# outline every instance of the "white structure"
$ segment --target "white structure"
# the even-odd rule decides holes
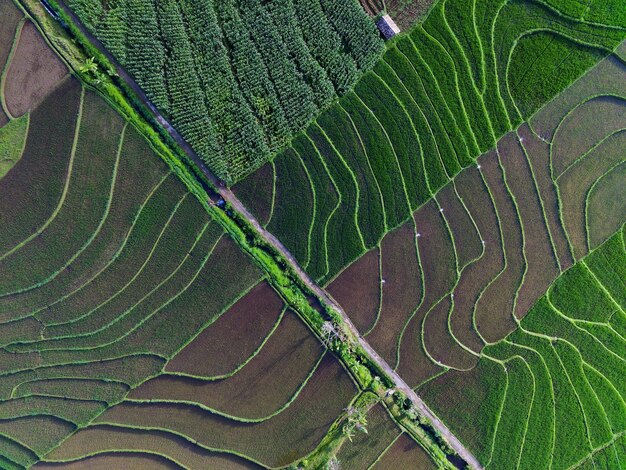
[[[390,39],[396,35],[400,33],[400,29],[389,15],[385,14],[376,21],[376,25],[386,40]]]

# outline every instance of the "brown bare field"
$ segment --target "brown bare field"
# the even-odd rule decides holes
[[[420,260],[424,282],[424,294],[421,309],[428,309],[453,288],[457,278],[454,243],[446,226],[446,222],[435,201],[431,200],[414,213],[414,220],[419,237],[415,237],[419,251]]]
[[[479,257],[482,252],[482,246],[480,236],[469,215],[456,193],[454,184],[447,184],[435,197],[440,207],[444,209],[443,215],[448,225],[453,237],[455,250],[458,258],[459,269],[461,269],[473,260]]]
[[[551,178],[550,165],[550,146],[538,138],[531,130],[527,123],[523,123],[518,129],[518,136],[523,139],[522,144],[526,151],[526,155],[537,182],[537,186],[542,200],[547,221],[554,245],[558,255],[560,269],[564,270],[570,267],[574,262],[563,227],[560,220],[559,209],[559,204],[555,186]]]
[[[484,288],[475,306],[475,317],[476,327],[487,342],[496,342],[518,327],[513,318],[515,297],[522,281],[525,265],[523,254],[523,246],[522,229],[515,206],[504,179],[504,174],[497,154],[491,153],[491,158],[486,158],[481,161],[482,171],[491,193],[494,204],[497,211],[504,248],[505,264],[504,269],[493,278],[481,278]],[[515,179],[516,175],[510,172],[506,174],[506,183]],[[494,231],[499,228],[494,227]]]
[[[148,431],[105,425],[95,425],[79,431],[59,447],[46,456],[46,460],[52,461],[59,460],[73,460],[78,459],[86,455],[95,453],[129,451],[138,452],[141,457],[142,452],[159,454],[175,461],[187,468],[196,469],[234,470],[260,468],[255,464],[236,456],[208,451],[176,435],[159,431]],[[151,467],[114,467],[107,468],[153,468]],[[79,463],[88,462],[88,458],[75,462]],[[60,466],[60,463],[56,465],[46,465],[42,466]]]
[[[585,255],[588,251],[585,214],[585,205],[587,193],[596,180],[612,167],[624,159],[624,149],[626,145],[626,130],[608,138],[587,155],[584,159],[579,161],[560,177],[557,181],[563,206],[563,220],[577,259]],[[607,211],[605,217],[611,217],[611,213]],[[601,212],[598,220],[603,220]],[[615,225],[622,223],[615,220]]]
[[[376,325],[366,337],[368,341],[377,352],[390,364],[395,364],[398,337],[404,324],[419,302],[421,295],[421,286],[420,273],[415,244],[415,236],[413,224],[409,222],[387,234],[381,242],[382,288],[382,300],[380,317]]]
[[[0,71],[4,70],[13,42],[14,38],[17,32],[17,26],[23,16],[22,12],[14,5],[12,1],[0,1],[0,17],[3,21],[0,21]],[[3,112],[2,114],[6,118]]]
[[[376,248],[369,251],[344,270],[335,280],[328,285],[326,289],[348,314],[360,333],[365,334],[373,327],[379,310],[381,301],[380,268],[379,264],[380,250]]]
[[[519,291],[514,315],[519,319],[523,318],[534,303],[546,290],[559,273],[559,264],[553,249],[542,208],[542,204],[529,165],[518,138],[514,133],[509,133],[499,144],[500,155],[507,176],[506,181],[517,203],[524,237],[523,249],[527,265],[526,275]]]
[[[414,24],[423,18],[431,6],[435,0],[388,0],[385,2],[386,10],[402,30],[409,29]]]
[[[619,229],[620,225],[626,218],[626,201],[624,197],[624,187],[626,183],[626,163],[622,162],[603,177],[590,191],[587,201],[587,221],[586,219],[589,235],[588,240],[590,248],[592,249],[598,246],[610,237],[615,231]]]
[[[452,368],[466,370],[475,366],[478,361],[478,357],[471,354],[460,346],[451,335],[448,326],[448,318],[452,305],[452,300],[449,295],[433,306],[426,316],[423,323],[423,337],[424,347],[433,358],[436,361]]]
[[[367,417],[367,434],[360,432],[359,431],[351,441],[345,441],[337,455],[341,468],[352,469],[368,469],[393,441],[399,434],[400,430],[391,418],[385,408],[381,404],[377,404],[369,410]]]
[[[617,130],[626,128],[626,103],[625,99],[609,96],[601,96],[589,100],[580,105],[564,118],[553,138],[552,153],[552,163],[555,179],[568,167],[605,137]]]
[[[54,463],[44,462],[38,462],[32,467],[39,469],[56,469],[61,468],[65,470],[100,470],[123,469],[139,469],[162,470],[179,470],[180,466],[160,456],[139,453],[111,452],[84,458],[75,462]]]
[[[283,318],[278,328],[258,354],[232,377],[214,381],[205,381],[193,378],[162,375],[143,384],[128,395],[130,399],[183,401],[201,404],[229,415],[245,419],[262,419],[276,412],[293,397],[315,367],[324,350],[321,344],[310,332],[305,324],[293,313],[287,313]],[[207,362],[219,360],[219,356],[205,356]]]
[[[21,316],[34,310],[48,306],[54,301],[78,289],[91,279],[110,262],[128,234],[133,221],[150,192],[166,174],[167,169],[164,163],[153,157],[152,151],[143,137],[129,125],[126,130],[115,185],[114,195],[107,218],[98,235],[84,252],[66,269],[51,282],[37,289],[0,299],[0,312],[12,312],[13,317]],[[140,173],[143,177],[135,179],[134,175]]]
[[[581,78],[573,83],[555,98],[536,113],[529,121],[532,128],[545,140],[552,141],[555,130],[562,118],[583,99],[597,95],[609,95],[626,96],[626,82],[623,78],[626,67],[619,59],[610,56],[601,61]]]
[[[67,173],[80,97],[80,84],[76,79],[72,79],[67,81],[48,97],[42,103],[31,115],[29,132],[23,156],[6,176],[0,182],[0,192],[4,195],[0,200],[0,218],[3,222],[0,238],[0,249],[3,253],[37,230],[46,220],[54,210],[62,193]],[[51,123],[55,124],[51,133]]]
[[[427,356],[422,339],[422,324],[426,311],[420,308],[407,324],[400,347],[400,359],[398,364],[396,370],[409,386],[414,388],[443,370],[442,367],[436,364]]]
[[[273,164],[265,164],[256,171],[233,187],[233,191],[236,195],[259,221],[263,225],[268,224],[271,212],[274,188],[274,179],[275,177]]]
[[[407,434],[403,433],[384,454],[380,459],[372,468],[376,470],[403,469],[428,470],[435,470],[437,467],[427,453],[413,440]]]
[[[167,363],[166,372],[176,372],[205,377],[210,377],[224,375],[233,371],[244,361],[251,356],[267,336],[278,320],[284,304],[282,300],[267,282],[263,281],[255,287],[232,306],[217,320],[196,337],[182,350]]]
[[[298,397],[286,410],[274,417],[260,423],[243,423],[230,420],[189,405],[140,404],[126,402],[109,409],[96,420],[101,423],[116,423],[138,426],[158,427],[181,433],[211,448],[229,450],[249,457],[267,466],[284,466],[311,452],[319,443],[334,420],[353,398],[357,390],[351,379],[336,360],[330,355],[325,358]],[[268,446],[269,441],[274,445]]]
[[[432,306],[454,287],[457,275],[454,259],[454,246],[444,220],[434,200],[427,203],[414,213],[414,221],[420,236],[416,238],[419,250],[421,266],[424,278],[425,290],[422,301],[415,314],[408,324],[402,340],[398,370],[408,383],[414,387],[440,370],[425,353],[422,337],[423,331],[423,320]]]
[[[450,319],[450,327],[457,339],[475,352],[479,352],[483,346],[483,342],[474,329],[473,320],[474,307],[480,294],[485,286],[485,280],[492,280],[504,267],[504,255],[502,251],[499,230],[496,229],[499,224],[491,197],[480,173],[483,169],[468,168],[457,177],[456,186],[460,196],[463,200],[476,224],[484,242],[484,252],[481,258],[462,271],[459,281],[454,291],[454,307]],[[495,159],[495,154],[491,152],[479,158],[478,162],[481,166],[490,159]]]
[[[15,117],[21,116],[33,108],[56,87],[63,77],[67,75],[68,71],[65,65],[49,47],[36,28],[31,22],[27,22],[23,27],[17,47],[7,73],[5,85],[5,99],[9,112]]]

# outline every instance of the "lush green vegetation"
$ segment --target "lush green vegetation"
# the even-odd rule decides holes
[[[618,462],[604,450],[621,436],[623,393],[618,382],[625,371],[616,357],[624,354],[623,275],[623,238],[615,238],[570,270],[566,269],[620,228],[624,206],[617,199],[606,212],[600,201],[620,192],[620,113],[609,113],[603,101],[623,95],[623,66],[613,57],[514,132],[494,141],[610,49],[619,35],[559,5],[560,11],[528,3],[535,20],[508,28],[497,22],[493,58],[470,40],[487,29],[456,30],[467,12],[465,4],[448,1],[425,24],[394,43],[388,54],[340,102],[323,113],[264,174],[274,175],[269,184],[247,184],[271,192],[272,206],[259,209],[301,262],[325,283],[369,248],[379,250],[375,287],[380,300],[367,339],[412,384],[427,389],[450,379],[455,384],[443,400],[480,408],[476,422],[460,416],[462,429],[478,429],[466,441],[481,459],[496,468],[523,465],[541,469],[550,459],[561,467],[595,458]],[[284,465],[295,462],[339,431],[348,463],[351,449],[346,440],[365,416],[345,409],[359,389],[370,387],[381,399],[390,383],[349,338],[330,340],[324,327],[344,335],[336,311],[307,299],[308,290],[237,212],[207,207],[206,194],[181,160],[169,153],[152,129],[145,133],[170,165],[145,165],[154,155],[138,132],[109,109],[98,96],[70,80],[33,113],[33,132],[49,128],[50,118],[60,119],[59,133],[71,131],[73,139],[59,137],[56,178],[36,180],[35,190],[50,197],[42,209],[13,214],[25,234],[8,227],[4,237],[11,242],[0,263],[16,275],[0,280],[0,322],[5,370],[1,382],[0,427],[11,466],[28,465],[38,459],[85,462],[101,459],[157,458],[187,466]],[[274,90],[268,100],[251,100],[267,111],[256,123],[288,140],[290,122],[306,122],[318,108],[307,106],[348,85],[369,63],[361,52],[350,56],[325,83],[295,90],[294,68],[320,78],[322,60],[337,61],[311,21],[301,26],[302,37],[265,28],[276,16],[287,25],[300,20],[299,4],[227,3],[217,16],[241,56],[235,66],[254,79],[247,92]],[[182,107],[202,106],[202,100],[179,91],[204,86],[185,67],[198,59],[184,47],[184,3],[155,3],[156,25],[170,51],[163,56],[166,100]],[[518,40],[533,25],[549,28],[551,55],[573,49],[571,68],[554,68],[559,77],[533,95],[506,82],[544,39]],[[273,286],[348,367],[349,375],[281,302],[258,328],[232,335],[232,325],[242,323],[236,305],[249,305],[262,275],[240,248],[263,268]],[[383,465],[408,459],[428,460],[418,447],[404,455],[412,441],[397,440],[384,418],[381,432],[355,437],[356,456]],[[304,3],[307,13],[323,14],[340,44],[358,52],[374,46],[344,23],[350,15],[330,2]],[[440,437],[399,392],[383,400],[395,419],[422,442],[443,444]],[[206,371],[180,368],[212,339],[242,347],[222,364],[206,364]],[[13,189],[43,159],[36,141],[7,180]],[[120,106],[133,123],[145,126],[108,79],[84,74]],[[316,62],[282,61],[278,39]],[[518,18],[521,3],[502,6],[499,18]],[[593,126],[588,122],[603,109],[609,125]],[[532,310],[531,305],[563,270],[563,276]],[[520,329],[495,345],[530,311]],[[496,150],[472,164],[478,153],[496,144]],[[242,52],[257,48],[250,67]],[[548,440],[541,431],[559,422]],[[209,123],[205,114],[189,128]],[[476,68],[469,55],[486,60]],[[35,434],[43,427],[49,430],[44,439]],[[443,451],[429,451],[441,463]],[[277,84],[295,91],[282,94]],[[170,171],[184,178],[186,189]],[[55,445],[78,430],[64,445]]]
[[[21,157],[24,149],[28,126],[29,118],[28,114],[11,121],[3,127],[0,127],[0,178],[4,177],[9,170],[14,166]]]
[[[486,347],[476,368],[466,372],[447,372],[419,389],[422,396],[489,468],[507,468],[517,465],[521,468],[569,468],[592,462],[601,468],[617,468],[623,456],[619,443],[626,429],[626,389],[624,385],[626,341],[612,325],[626,315],[623,302],[612,295],[614,282],[620,278],[622,297],[625,278],[622,267],[626,265],[625,231],[624,227],[604,244],[560,276],[520,323],[519,329],[500,342]],[[501,370],[499,374],[491,373],[494,368]],[[608,258],[616,268],[606,264]]]
[[[471,165],[480,154],[492,148],[503,135],[529,118],[535,111],[617,46],[624,37],[624,28],[614,28],[614,18],[597,16],[593,22],[580,15],[569,15],[568,2],[557,2],[550,7],[538,1],[502,2],[448,0],[437,3],[424,21],[390,44],[382,59],[356,84],[355,89],[324,113],[295,140],[293,146],[277,157],[273,166],[305,166],[287,178],[275,176],[275,189],[271,198],[256,192],[255,178],[267,179],[270,170],[265,169],[234,188],[241,199],[260,214],[273,214],[268,227],[280,238],[315,279],[325,283],[366,250],[376,245],[385,234],[408,219],[411,213],[431,198],[463,168]],[[304,223],[309,227],[308,248],[304,245]],[[324,204],[335,209],[317,210]],[[325,171],[318,170],[320,157]],[[299,197],[304,192],[314,196]]]
[[[185,0],[170,0],[156,4],[130,1],[70,0],[68,4],[83,22],[133,76],[163,114],[170,118],[176,128],[217,175],[229,183],[233,183],[265,163],[337,96],[343,95],[378,58],[383,47],[374,25],[355,0],[332,2],[282,0],[270,2],[251,0],[206,1],[199,4]]]

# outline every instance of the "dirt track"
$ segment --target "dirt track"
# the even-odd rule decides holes
[[[267,231],[247,209],[231,190],[225,187],[224,183],[213,174],[199,157],[167,120],[163,117],[130,75],[124,70],[96,38],[92,36],[68,8],[62,3],[63,7],[83,33],[115,66],[119,75],[152,112],[155,118],[161,123],[171,136],[185,151],[216,189],[221,197],[226,201],[249,222],[263,239],[281,253],[304,283],[321,299],[336,310],[341,316],[371,360],[380,366],[394,382],[395,388],[402,391],[429,420],[446,441],[472,468],[482,469],[480,463],[463,445],[445,425],[427,406],[423,401],[404,381],[377,353],[360,334],[343,309],[326,291],[316,284],[300,266],[292,255],[287,249],[274,235]]]

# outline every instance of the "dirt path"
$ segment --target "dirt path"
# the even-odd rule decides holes
[[[336,310],[342,317],[347,325],[371,360],[382,368],[394,383],[396,389],[401,390],[432,423],[433,427],[439,432],[452,449],[473,468],[481,470],[482,467],[479,462],[434,413],[427,406],[423,401],[390,366],[387,362],[383,360],[361,335],[341,306],[323,289],[313,281],[301,267],[293,256],[281,242],[271,233],[266,230],[224,183],[213,174],[191,147],[168,121],[163,117],[130,75],[124,70],[99,41],[93,36],[89,32],[63,2],[59,2],[87,38],[114,64],[119,75],[151,111],[160,124],[167,130],[170,135],[181,147],[217,190],[220,196],[226,201],[250,223],[264,240],[280,252],[303,282],[321,299]]]

